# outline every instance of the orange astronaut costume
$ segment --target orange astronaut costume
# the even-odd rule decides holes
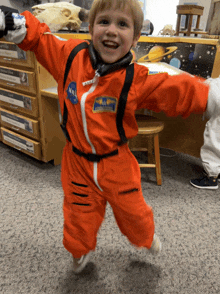
[[[82,40],[61,40],[51,34],[47,25],[41,24],[30,12],[25,12],[27,35],[19,47],[24,50],[30,50],[34,52],[38,60],[53,76],[58,84],[58,93],[62,113],[66,110],[68,114],[65,124],[70,138],[63,149],[62,168],[62,182],[64,193],[64,247],[77,258],[95,249],[97,233],[104,218],[106,203],[110,203],[118,225],[122,233],[136,246],[150,248],[152,243],[154,232],[153,210],[146,203],[142,195],[140,171],[137,161],[130,151],[127,144],[119,144],[120,138],[116,123],[116,118],[120,95],[123,91],[125,83],[126,69],[130,61],[129,55],[124,58],[118,66],[113,64],[103,74],[102,67],[91,43],[89,48],[81,49],[74,58],[64,86],[64,77],[68,57],[74,47],[83,42]],[[135,110],[145,108],[158,112],[163,111],[169,116],[175,116],[180,115],[186,118],[191,112],[202,113],[206,110],[209,86],[186,74],[175,76],[170,76],[166,73],[154,75],[150,75],[147,68],[137,64],[133,64],[134,74],[131,86],[128,92],[123,118],[123,128],[127,139],[134,137],[137,133],[138,129],[135,117]],[[99,161],[92,155],[105,155]]]

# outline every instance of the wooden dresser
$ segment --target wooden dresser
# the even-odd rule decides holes
[[[39,160],[46,162],[53,160],[53,164],[59,164],[61,161],[62,150],[65,144],[65,138],[60,127],[58,100],[46,95],[48,94],[41,95],[41,91],[46,88],[51,87],[56,88],[56,82],[48,72],[37,62],[33,52],[25,52],[18,48],[15,44],[7,42],[1,39],[0,44],[0,122],[1,132],[0,139],[3,143],[8,145]]]

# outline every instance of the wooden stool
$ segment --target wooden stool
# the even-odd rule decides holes
[[[160,154],[159,143],[159,132],[161,132],[162,131],[164,127],[164,123],[155,117],[142,114],[136,114],[136,118],[138,126],[138,135],[134,138],[130,140],[129,141],[129,147],[131,151],[148,151],[148,163],[140,164],[139,163],[140,168],[155,168],[156,173],[157,185],[161,185],[162,184],[161,173]],[[144,148],[140,147],[139,143],[141,142],[137,141],[137,136],[139,140],[139,137],[142,136],[142,143],[144,143]],[[139,147],[135,146],[139,144]],[[153,153],[154,150],[154,155]]]
[[[195,34],[196,37],[198,33],[199,34],[207,34],[207,32],[204,32],[199,30],[200,18],[203,13],[204,7],[195,5],[179,5],[178,4],[176,13],[178,14],[176,28],[176,36],[179,36],[179,33],[183,33],[185,37],[186,36],[190,36],[190,34]],[[180,26],[181,18],[182,15],[186,15],[185,27],[184,30],[180,30]],[[192,31],[192,26],[193,16],[197,14],[197,18],[196,29]]]

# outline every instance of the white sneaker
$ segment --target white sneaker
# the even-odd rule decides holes
[[[91,250],[89,253],[84,255],[79,258],[74,258],[73,256],[73,269],[74,273],[78,273],[82,272],[82,271],[85,267],[89,260],[91,254]]]
[[[150,249],[149,250],[150,253],[154,255],[156,255],[160,253],[162,248],[162,245],[158,236],[154,234],[154,236],[152,244]]]

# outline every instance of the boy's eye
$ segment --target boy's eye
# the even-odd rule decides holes
[[[99,24],[108,24],[108,20],[107,19],[103,19],[99,21]]]
[[[120,21],[119,24],[120,26],[125,27],[127,26],[127,23],[124,21]]]

